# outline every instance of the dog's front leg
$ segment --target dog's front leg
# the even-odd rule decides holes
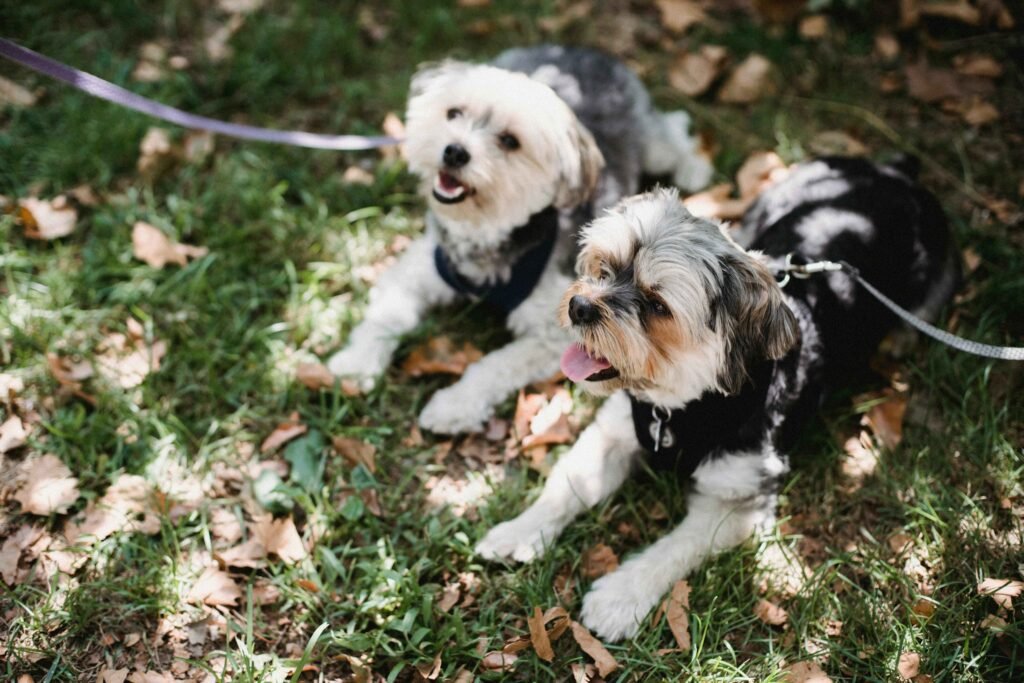
[[[489,354],[468,367],[458,382],[435,393],[419,415],[420,426],[436,433],[455,433],[480,431],[493,414],[495,407],[511,394],[530,383],[551,377],[559,368],[560,355],[567,341],[561,336],[542,336],[538,334],[528,334]]]
[[[619,488],[629,473],[639,448],[634,434],[628,396],[620,391],[608,399],[598,412],[593,423],[583,432],[570,451],[561,457],[553,469],[538,500],[516,518],[498,525],[491,529],[475,548],[477,554],[487,559],[511,558],[526,563],[541,555],[575,516],[595,505]]]
[[[696,492],[689,497],[687,516],[673,531],[637,555],[630,558],[615,571],[598,579],[584,598],[581,619],[586,626],[605,640],[616,641],[636,635],[642,621],[675,582],[685,577],[713,554],[740,544],[757,529],[770,524],[774,517],[774,496],[758,496],[737,500]]]
[[[416,327],[431,307],[451,302],[457,294],[440,277],[434,264],[435,241],[430,237],[422,237],[411,244],[393,267],[383,273],[369,294],[369,303],[362,322],[354,329],[345,348],[332,356],[327,365],[333,375],[356,377],[365,391],[371,389],[379,375],[386,369],[400,341],[400,336]]]

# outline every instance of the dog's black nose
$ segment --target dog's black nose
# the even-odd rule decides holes
[[[580,295],[574,295],[569,302],[569,316],[571,321],[575,324],[587,324],[595,322],[600,318],[600,312],[596,305],[589,299]]]
[[[445,165],[454,168],[458,168],[464,166],[470,161],[471,157],[468,151],[462,146],[458,144],[449,144],[444,149],[442,158]]]

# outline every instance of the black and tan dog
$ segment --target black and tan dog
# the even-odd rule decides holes
[[[586,228],[577,267],[579,278],[566,293],[561,313],[578,341],[562,357],[563,372],[595,394],[611,396],[571,450],[556,464],[538,500],[517,518],[494,527],[476,547],[481,556],[528,561],[540,555],[576,515],[616,491],[643,453],[693,477],[686,517],[673,531],[594,583],[583,604],[582,621],[606,640],[634,636],[641,621],[673,583],[693,571],[707,556],[740,543],[756,530],[773,524],[778,481],[789,469],[785,450],[830,386],[862,367],[896,319],[842,271],[779,285],[775,275],[787,255],[800,261],[843,260],[904,307],[932,318],[950,298],[959,276],[945,219],[934,197],[916,185],[910,165],[879,166],[861,159],[825,158],[798,166],[786,180],[766,192],[747,213],[740,233],[747,252],[717,225],[689,214],[673,191],[664,190],[627,199]]]

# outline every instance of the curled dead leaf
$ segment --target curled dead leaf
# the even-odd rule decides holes
[[[343,378],[336,378],[325,365],[318,363],[299,363],[296,368],[296,377],[300,383],[313,390],[332,389],[336,382],[340,382],[341,393],[346,396],[357,396],[361,394],[358,384],[354,380]]]
[[[919,674],[920,670],[920,654],[913,652],[902,652],[897,665],[897,670],[901,678],[905,680],[911,680]]]
[[[889,32],[883,32],[876,35],[874,39],[874,48],[875,52],[883,61],[890,62],[896,59],[900,53],[900,44],[895,35]]]
[[[404,361],[402,367],[403,371],[410,376],[415,377],[433,374],[448,374],[459,375],[463,374],[468,365],[482,358],[482,352],[470,343],[466,341],[461,348],[456,348],[454,342],[446,336],[440,336],[430,340],[425,344],[414,349]]]
[[[163,340],[156,340],[147,345],[140,323],[130,317],[126,322],[128,335],[117,332],[108,334],[98,348],[99,352],[95,359],[97,369],[102,377],[112,384],[119,386],[124,389],[130,389],[140,385],[150,373],[159,370],[168,347]]]
[[[977,586],[978,593],[982,595],[989,595],[1001,607],[1008,610],[1013,610],[1013,599],[1021,595],[1024,590],[1024,582],[1009,579],[991,578],[984,578]]]
[[[375,457],[376,447],[361,440],[347,437],[337,436],[332,438],[332,444],[335,450],[343,457],[351,468],[361,464],[372,473],[376,471]]]
[[[257,521],[253,529],[253,537],[261,543],[268,553],[276,555],[285,563],[293,564],[305,558],[308,554],[306,549],[291,517],[276,519],[266,517]]]
[[[691,647],[691,639],[689,631],[689,619],[688,615],[689,607],[688,599],[691,589],[686,580],[680,580],[674,585],[666,603],[665,610],[666,620],[679,648],[684,651],[689,651]]]
[[[186,265],[189,259],[200,258],[208,254],[209,250],[205,247],[198,247],[173,241],[159,229],[147,223],[139,221],[134,224],[132,232],[133,255],[138,259],[155,268],[161,268],[170,263],[182,266]]]
[[[512,671],[519,655],[513,653],[507,653],[499,650],[486,653],[481,659],[481,665],[485,670],[494,671]]]
[[[718,100],[723,103],[734,104],[750,104],[756,102],[775,88],[772,80],[773,64],[765,57],[756,53],[750,55],[732,70],[718,93]]]
[[[532,615],[527,620],[532,645],[538,657],[550,663],[553,659],[554,655],[549,637],[544,625],[543,615],[539,606],[535,606]]]
[[[988,96],[994,89],[990,80],[965,76],[947,68],[931,67],[924,59],[912,64],[908,64],[904,69],[908,92],[911,97],[925,103],[932,103],[948,100],[966,99],[972,96]]]
[[[819,14],[803,17],[800,21],[798,27],[798,32],[801,37],[808,40],[818,40],[827,36],[829,31],[829,24],[827,16]]]
[[[78,498],[77,478],[72,477],[70,469],[55,455],[47,454],[39,458],[25,461],[21,466],[25,480],[13,496],[21,505],[21,512],[44,516],[56,513],[64,513]]]
[[[594,661],[600,675],[604,678],[617,669],[619,665],[617,661],[599,640],[592,635],[584,626],[575,621],[571,621],[570,626],[573,636],[577,643]]]
[[[681,35],[691,27],[707,20],[707,16],[699,3],[694,0],[655,0],[661,14],[661,23],[669,31]]]
[[[789,170],[784,161],[773,151],[757,151],[750,154],[737,172],[736,179],[739,193],[741,198],[749,202],[756,198],[759,194],[772,185],[779,182],[788,175]]]
[[[776,626],[782,626],[788,622],[788,613],[784,608],[762,598],[755,607],[754,612],[755,616],[761,621],[766,624]]]
[[[957,55],[953,60],[953,64],[956,71],[963,75],[995,79],[1001,77],[1004,71],[1002,64],[989,55],[974,53],[969,54]]]
[[[677,57],[668,71],[668,79],[671,86],[689,96],[693,97],[704,94],[719,75],[728,57],[726,48],[715,45],[704,45],[696,52],[685,52]]]
[[[7,106],[22,108],[30,107],[35,105],[38,99],[36,95],[22,85],[3,77],[0,77],[0,108]]]
[[[31,197],[18,200],[15,215],[25,231],[25,236],[31,239],[50,240],[66,236],[72,233],[76,227],[78,215],[77,211],[64,195],[60,195],[51,200],[45,200]]]
[[[0,426],[0,455],[4,454],[22,446],[26,441],[31,429],[25,425],[19,416],[15,415],[11,415]]]
[[[903,423],[907,405],[908,396],[904,393],[899,393],[887,388],[878,397],[883,399],[870,407],[861,420],[861,424],[870,428],[874,435],[885,448],[892,449],[898,446],[902,442]]]
[[[159,532],[162,522],[152,509],[154,487],[139,475],[120,474],[100,499],[90,501],[84,512],[65,524],[65,536],[69,544],[89,545],[106,538],[118,531],[134,531],[150,535]]]
[[[213,567],[207,567],[191,588],[187,597],[188,602],[205,604],[212,606],[234,606],[242,596],[241,589],[230,575],[223,571]]]
[[[966,0],[938,0],[940,1],[924,2],[919,4],[918,9],[919,15],[941,17],[963,23],[972,26],[978,26],[981,22],[981,13],[979,9],[971,4]]]
[[[260,447],[260,452],[265,453],[276,450],[288,442],[307,432],[309,428],[304,424],[300,423],[293,419],[279,424],[270,435],[265,438]]]
[[[582,571],[585,576],[590,579],[595,579],[617,569],[619,565],[619,560],[615,552],[608,546],[602,543],[598,543],[584,552],[582,559]]]
[[[812,661],[801,661],[786,666],[782,669],[783,675],[783,680],[787,683],[832,683],[832,680],[816,662]]]
[[[691,195],[683,200],[683,204],[693,215],[704,218],[714,218],[722,220],[736,220],[742,217],[749,204],[748,200],[732,198],[733,185],[729,183],[724,183],[713,186],[702,192]]]

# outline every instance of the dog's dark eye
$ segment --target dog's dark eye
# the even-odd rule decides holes
[[[664,302],[656,298],[648,298],[648,309],[652,314],[660,316],[669,316],[669,311]]]
[[[498,137],[499,144],[502,148],[508,151],[513,151],[519,149],[520,145],[518,138],[514,135],[510,133],[503,133]]]
[[[462,115],[463,111],[459,108],[451,108],[447,110],[446,116],[448,120],[454,119]]]

